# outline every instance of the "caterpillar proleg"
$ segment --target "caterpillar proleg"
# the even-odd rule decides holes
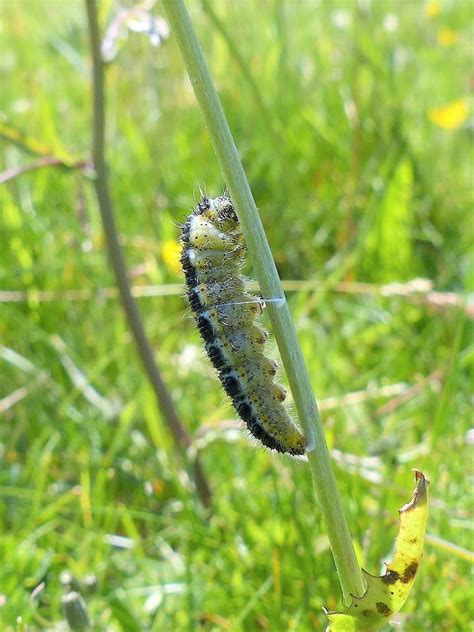
[[[305,439],[291,418],[283,403],[286,397],[286,390],[274,380],[278,363],[264,355],[264,344],[270,334],[255,321],[268,301],[281,303],[285,298],[261,299],[248,291],[247,284],[241,273],[246,250],[239,224],[232,202],[228,194],[214,199],[204,197],[182,227],[181,238],[182,247],[181,262],[186,280],[188,301],[192,310],[207,353],[233,406],[252,434],[266,446],[279,452],[301,456],[305,451]]]

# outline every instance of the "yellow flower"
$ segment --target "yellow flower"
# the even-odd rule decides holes
[[[165,264],[170,271],[177,273],[181,270],[180,261],[181,247],[176,241],[172,240],[168,240],[164,242],[162,249],[162,257]]]
[[[444,28],[439,30],[437,34],[437,38],[438,44],[444,47],[450,47],[456,42],[457,38],[457,33],[453,30],[448,28]]]
[[[425,6],[425,15],[431,18],[436,17],[441,11],[440,3],[436,0],[432,0],[428,2],[427,2]]]
[[[458,99],[444,106],[432,108],[428,111],[428,115],[431,122],[446,130],[453,130],[459,128],[466,120],[468,116],[468,106],[465,99]]]

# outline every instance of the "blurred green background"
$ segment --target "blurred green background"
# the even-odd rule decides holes
[[[340,606],[340,589],[305,463],[264,451],[238,425],[222,424],[235,416],[211,370],[181,291],[160,297],[160,285],[183,282],[176,260],[178,227],[198,199],[200,185],[211,195],[220,194],[224,185],[172,35],[167,37],[159,3],[150,9],[156,23],[141,11],[116,17],[123,6],[109,0],[99,4],[102,31],[121,20],[115,45],[109,47],[107,147],[117,221],[133,285],[154,286],[154,295],[138,302],[161,369],[186,428],[202,438],[202,461],[214,493],[213,515],[203,511],[162,422],[117,299],[101,291],[114,285],[88,170],[48,167],[14,177],[15,169],[51,155],[69,164],[89,159],[91,138],[90,58],[84,5],[76,0],[2,0],[1,111],[2,160],[0,282],[0,490],[2,515],[0,617],[6,630],[56,629],[62,619],[60,573],[70,570],[80,583],[95,630],[319,630],[324,628],[322,609]],[[192,0],[188,5],[208,58],[283,280],[310,281],[311,286],[287,294],[319,402],[339,485],[362,567],[377,574],[390,557],[399,509],[411,497],[413,466],[422,470],[431,481],[432,502],[424,560],[412,594],[399,617],[400,630],[468,630],[471,626],[469,560],[473,542],[469,514],[472,483],[472,306],[466,302],[474,288],[472,214],[472,5],[470,1],[310,0]],[[385,285],[427,278],[435,293]],[[147,33],[151,23],[162,37]]]

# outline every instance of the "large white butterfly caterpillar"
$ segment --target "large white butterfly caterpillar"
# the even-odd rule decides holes
[[[286,390],[274,381],[278,364],[264,355],[263,348],[269,334],[254,321],[261,311],[264,302],[247,290],[247,283],[241,273],[246,250],[238,219],[229,196],[225,195],[214,199],[204,197],[182,227],[181,239],[182,245],[181,261],[187,284],[187,296],[208,355],[218,374],[225,391],[232,400],[234,407],[253,435],[269,448],[299,456],[305,452],[305,439],[289,415],[283,403],[286,397]]]

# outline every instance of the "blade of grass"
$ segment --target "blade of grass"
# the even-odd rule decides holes
[[[266,126],[272,136],[274,144],[282,141],[274,127],[274,122],[268,109],[265,103],[257,83],[253,77],[248,65],[244,59],[234,39],[227,30],[223,22],[218,16],[209,0],[201,0],[204,11],[213,25],[220,34],[226,43],[231,56],[239,67],[243,77],[247,83],[253,95],[256,105],[260,111],[262,124]]]

